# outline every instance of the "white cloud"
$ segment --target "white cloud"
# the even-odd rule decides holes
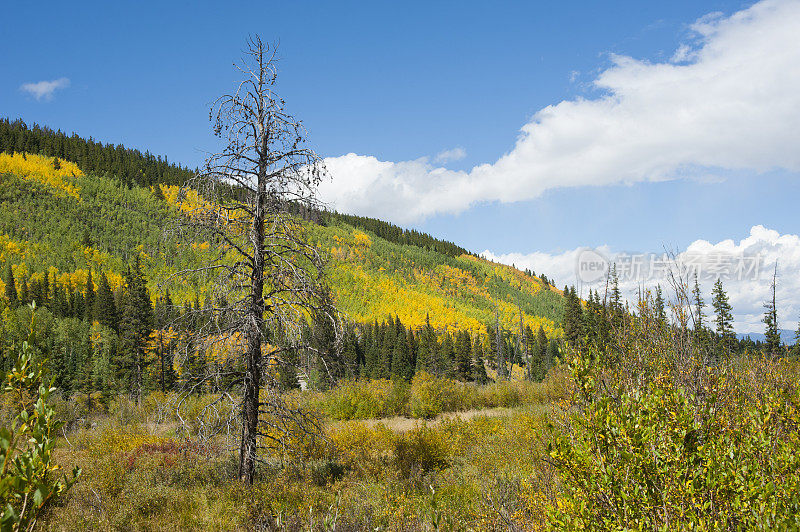
[[[51,100],[56,90],[63,89],[70,86],[70,79],[63,77],[49,81],[41,81],[33,83],[26,83],[20,86],[20,90],[28,93],[34,97],[37,101],[43,100],[47,101]]]
[[[782,234],[759,225],[751,228],[749,235],[738,242],[730,239],[715,243],[697,239],[677,255],[686,263],[702,264],[699,276],[705,301],[709,305],[706,310],[709,315],[712,286],[719,271],[734,311],[734,325],[737,331],[742,333],[763,332],[763,304],[770,296],[770,286],[774,263],[778,261],[777,299],[779,314],[779,327],[786,329],[795,330],[800,319],[800,277],[796,276],[800,268],[800,236],[792,234]],[[577,274],[578,258],[585,247],[557,254],[535,253],[527,254],[515,253],[495,254],[488,250],[483,253],[486,258],[507,264],[513,264],[522,269],[529,268],[537,274],[544,273],[560,287],[567,285],[576,285],[586,298],[589,288],[604,290],[604,282],[580,285]],[[621,276],[620,289],[630,301],[634,301],[639,287],[652,288],[659,283],[665,290],[669,287],[666,278],[661,275],[648,276],[647,266],[643,266],[641,276]],[[757,265],[756,275],[737,275],[735,270],[741,257],[745,257],[747,267]],[[597,250],[611,262],[620,257],[605,245]],[[663,252],[656,250],[658,258]],[[757,257],[758,263],[752,260]]]
[[[439,163],[445,163],[453,161],[457,161],[462,159],[466,157],[466,151],[461,147],[457,147],[452,149],[443,151],[437,154],[434,159],[434,162]]]
[[[533,199],[549,189],[675,179],[699,171],[709,175],[732,169],[762,172],[777,168],[800,171],[800,46],[796,45],[800,21],[800,3],[796,0],[765,0],[726,18],[716,14],[699,19],[692,27],[695,37],[677,49],[672,61],[653,63],[624,56],[611,56],[613,64],[594,80],[595,87],[605,92],[601,98],[563,101],[540,110],[523,126],[513,149],[491,164],[477,165],[468,172],[446,170],[424,159],[393,163],[354,153],[325,159],[334,179],[320,188],[323,199],[342,211],[376,216],[401,223],[415,222],[438,213],[458,213],[476,203],[487,201],[513,202]]]

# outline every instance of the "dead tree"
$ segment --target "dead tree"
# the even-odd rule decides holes
[[[305,235],[303,223],[293,212],[316,209],[315,191],[325,173],[321,159],[306,144],[306,133],[300,121],[285,111],[285,102],[276,93],[276,48],[255,37],[249,38],[241,61],[235,65],[243,77],[234,91],[215,100],[210,114],[215,135],[223,140],[224,148],[207,159],[203,172],[185,184],[179,197],[183,213],[177,226],[181,237],[210,242],[213,253],[202,267],[178,273],[213,287],[207,295],[202,318],[192,349],[206,349],[215,344],[235,359],[226,382],[234,383],[235,392],[222,394],[232,401],[235,396],[241,421],[239,476],[244,483],[252,484],[258,449],[266,445],[287,453],[288,440],[296,440],[296,432],[312,436],[320,431],[314,417],[283,401],[277,373],[297,371],[287,356],[309,347],[300,345],[302,324],[316,314],[337,321],[327,298],[323,278],[324,258]]]

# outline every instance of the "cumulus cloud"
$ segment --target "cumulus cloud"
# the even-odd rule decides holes
[[[782,234],[759,225],[751,228],[749,235],[737,242],[731,239],[713,243],[699,239],[677,254],[677,260],[683,265],[685,272],[696,272],[710,313],[711,288],[717,277],[721,278],[734,310],[734,326],[738,333],[763,332],[763,303],[769,299],[771,278],[776,260],[778,265],[777,301],[780,328],[795,330],[800,319],[800,278],[796,274],[800,269],[800,236],[793,234]],[[640,287],[653,289],[659,283],[666,291],[668,284],[664,270],[660,268],[665,260],[662,250],[643,254],[616,253],[606,246],[590,251],[580,248],[556,254],[536,253],[527,254],[519,253],[495,254],[488,250],[482,254],[488,259],[545,274],[559,286],[576,285],[586,298],[590,289],[605,291],[604,276],[592,283],[580,270],[581,261],[588,255],[595,254],[605,258],[608,263],[616,263],[620,271],[620,289],[629,301],[634,301]],[[640,264],[634,272],[630,264]]]
[[[680,46],[670,61],[654,63],[625,56],[611,56],[612,64],[593,81],[602,97],[564,101],[541,109],[523,126],[512,149],[491,164],[481,164],[468,171],[450,171],[425,158],[412,161],[391,162],[353,153],[325,160],[334,179],[321,187],[321,196],[339,210],[386,218],[399,223],[413,223],[438,213],[458,213],[476,203],[490,201],[510,202],[534,199],[549,189],[677,179],[699,173],[711,175],[734,169],[761,172],[777,168],[800,171],[800,67],[800,47],[796,44],[800,23],[800,3],[795,0],[765,0],[725,18],[716,14],[700,19],[692,26],[693,38]]]
[[[66,88],[70,86],[70,79],[63,77],[49,81],[41,81],[33,83],[25,83],[20,86],[20,90],[33,96],[38,101],[48,101],[52,99],[55,92],[57,90]]]
[[[466,157],[466,151],[461,147],[457,147],[452,149],[443,151],[437,154],[434,159],[434,163],[445,163],[453,161],[457,161],[462,159]]]

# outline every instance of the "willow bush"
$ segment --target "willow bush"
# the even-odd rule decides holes
[[[797,529],[800,525],[800,394],[795,362],[754,357],[721,362],[704,356],[702,346],[686,342],[686,331],[654,321],[646,304],[640,308],[639,317],[630,320],[613,357],[590,350],[577,351],[571,365],[575,394],[568,414],[550,422],[555,435],[548,447],[548,458],[559,472],[561,489],[549,512],[550,526],[557,529],[638,530],[700,530]]]

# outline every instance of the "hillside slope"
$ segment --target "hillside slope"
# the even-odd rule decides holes
[[[16,279],[41,280],[47,271],[49,279],[83,291],[89,270],[106,272],[113,289],[121,284],[123,272],[134,254],[140,252],[152,294],[169,289],[176,304],[205,299],[206,288],[201,279],[189,283],[156,285],[176,270],[201,263],[208,244],[200,242],[180,247],[162,238],[165,229],[178,213],[174,203],[177,187],[161,184],[162,195],[152,188],[130,187],[112,178],[85,174],[69,162],[30,154],[0,154],[0,262],[11,265]],[[329,215],[325,224],[308,224],[310,238],[329,255],[328,277],[338,307],[355,322],[369,322],[397,316],[410,327],[422,326],[428,315],[434,328],[483,332],[487,323],[493,323],[496,309],[504,327],[514,330],[519,327],[519,308],[531,327],[542,325],[550,337],[559,335],[563,306],[561,294],[538,279],[515,269],[466,254],[454,256],[418,246],[393,242],[344,222],[347,217]]]

